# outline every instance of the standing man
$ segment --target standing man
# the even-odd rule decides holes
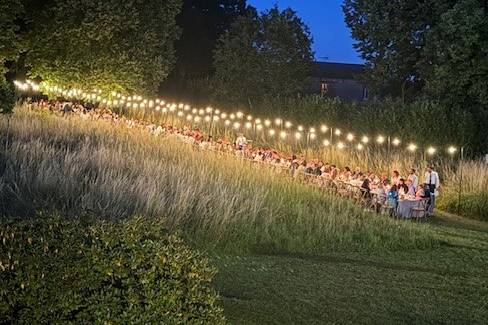
[[[427,213],[432,216],[435,206],[435,198],[438,193],[440,186],[440,182],[438,173],[435,171],[432,165],[429,165],[425,174],[425,179],[424,183],[425,185],[426,197],[428,193],[429,194],[430,200]],[[429,193],[426,192],[428,191]]]

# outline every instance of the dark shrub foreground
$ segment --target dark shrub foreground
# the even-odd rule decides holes
[[[0,225],[0,323],[22,323],[33,324],[66,323],[146,324],[205,323],[224,323],[223,310],[218,306],[217,295],[210,285],[216,271],[204,257],[185,246],[181,239],[167,233],[160,221],[135,218],[116,223],[105,222],[87,223],[59,218],[38,217],[34,220],[24,221],[4,221]]]

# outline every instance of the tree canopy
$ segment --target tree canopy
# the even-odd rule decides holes
[[[5,83],[5,74],[7,70],[4,63],[8,60],[15,59],[19,54],[21,47],[21,41],[18,34],[19,28],[20,28],[16,22],[23,9],[20,0],[13,0],[3,1],[0,1],[0,74],[0,83]]]
[[[205,78],[213,74],[213,54],[217,41],[224,33],[228,31],[235,20],[246,13],[246,0],[184,0],[181,13],[177,17],[177,23],[182,29],[181,38],[176,41],[175,45],[177,60],[174,69],[164,84],[164,88],[172,92],[187,91],[186,84],[194,80]]]
[[[475,101],[485,104],[488,86],[486,81],[488,76],[487,63],[488,25],[487,2],[483,0],[436,0],[432,1],[400,0],[396,1],[384,0],[345,0],[343,6],[347,25],[351,28],[352,36],[358,41],[355,45],[366,63],[365,79],[369,87],[379,95],[408,96],[413,98],[420,93],[437,98],[444,98],[448,95],[448,100],[458,102]]]
[[[250,9],[247,15],[237,19],[230,30],[222,36],[215,51],[214,62],[216,68],[215,83],[215,90],[218,97],[230,102],[245,104],[250,100],[258,100],[268,96],[296,96],[308,76],[313,58],[311,47],[312,42],[310,33],[308,28],[292,9],[287,9],[280,11],[276,6],[260,15],[255,10]]]
[[[175,18],[181,8],[181,0],[107,0],[103,1],[91,0],[55,0],[45,1],[41,4],[27,0],[29,7],[36,7],[26,19],[27,24],[25,36],[27,42],[26,63],[30,68],[30,76],[40,77],[44,80],[64,85],[94,87],[103,90],[131,91],[145,93],[156,91],[160,83],[169,73],[175,61],[174,42],[180,33]]]

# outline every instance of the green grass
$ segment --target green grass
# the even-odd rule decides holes
[[[221,295],[227,319],[234,324],[323,324],[327,323],[376,324],[487,324],[488,317],[488,225],[446,216],[436,218],[435,231],[446,240],[447,244],[433,250],[408,250],[400,252],[362,253],[328,251],[322,256],[301,255],[245,256],[216,256],[212,259],[219,270],[217,287]]]

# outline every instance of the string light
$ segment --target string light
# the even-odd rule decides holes
[[[15,80],[14,83],[17,88],[22,91],[43,91],[56,94],[68,98],[80,98],[100,103],[109,107],[114,107],[121,106],[129,108],[150,108],[164,113],[179,110],[190,111],[195,115],[202,115],[202,118],[188,114],[185,118],[199,121],[203,118],[206,122],[224,120],[225,126],[233,123],[227,119],[228,115],[231,121],[237,118],[241,119],[245,117],[248,122],[242,125],[248,129],[252,128],[253,117],[240,111],[228,114],[212,107],[208,106],[204,109],[192,109],[190,105],[182,103],[167,103],[159,98],[151,99],[144,98],[139,95],[126,96],[116,91],[105,92],[107,98],[102,94],[102,90],[96,88],[89,92],[85,92],[81,89],[77,88],[64,88],[44,82],[39,85],[31,80],[21,81]],[[275,125],[290,129],[294,126],[291,121],[284,121],[280,118],[276,118],[274,121]],[[365,134],[356,146],[358,150],[364,149],[366,144],[371,141]],[[312,140],[316,139],[315,128],[310,127],[306,138]],[[304,127],[299,125],[295,134],[296,139],[301,139],[303,136]],[[454,155],[458,149],[452,145],[445,149],[449,155]],[[261,130],[264,128],[260,119],[255,119],[254,124],[257,130]],[[386,140],[385,136],[381,135],[376,138],[377,144],[383,144]],[[438,150],[431,146],[425,150],[430,155],[434,155]],[[417,148],[416,144],[411,143],[406,148],[413,153]],[[401,140],[396,137],[390,142],[395,146],[401,145]],[[322,133],[326,133],[330,128],[324,124],[319,128]],[[347,133],[346,139],[350,142],[354,141],[354,137],[353,133]],[[282,139],[286,138],[289,133],[282,130],[279,135]],[[336,136],[340,136],[342,132],[339,128],[333,129]],[[338,142],[337,146],[340,150],[346,147],[343,142]],[[267,128],[272,124],[270,120],[264,120],[264,124]],[[328,139],[323,139],[324,146],[332,145]],[[236,122],[232,125],[236,128],[242,127],[240,123]],[[268,134],[275,135],[276,130],[270,129]],[[180,117],[186,116],[180,111],[176,115]],[[214,113],[210,116],[204,113],[210,114]]]
[[[414,152],[417,148],[417,146],[415,144],[411,143],[410,145],[409,143],[408,149],[409,151]]]

